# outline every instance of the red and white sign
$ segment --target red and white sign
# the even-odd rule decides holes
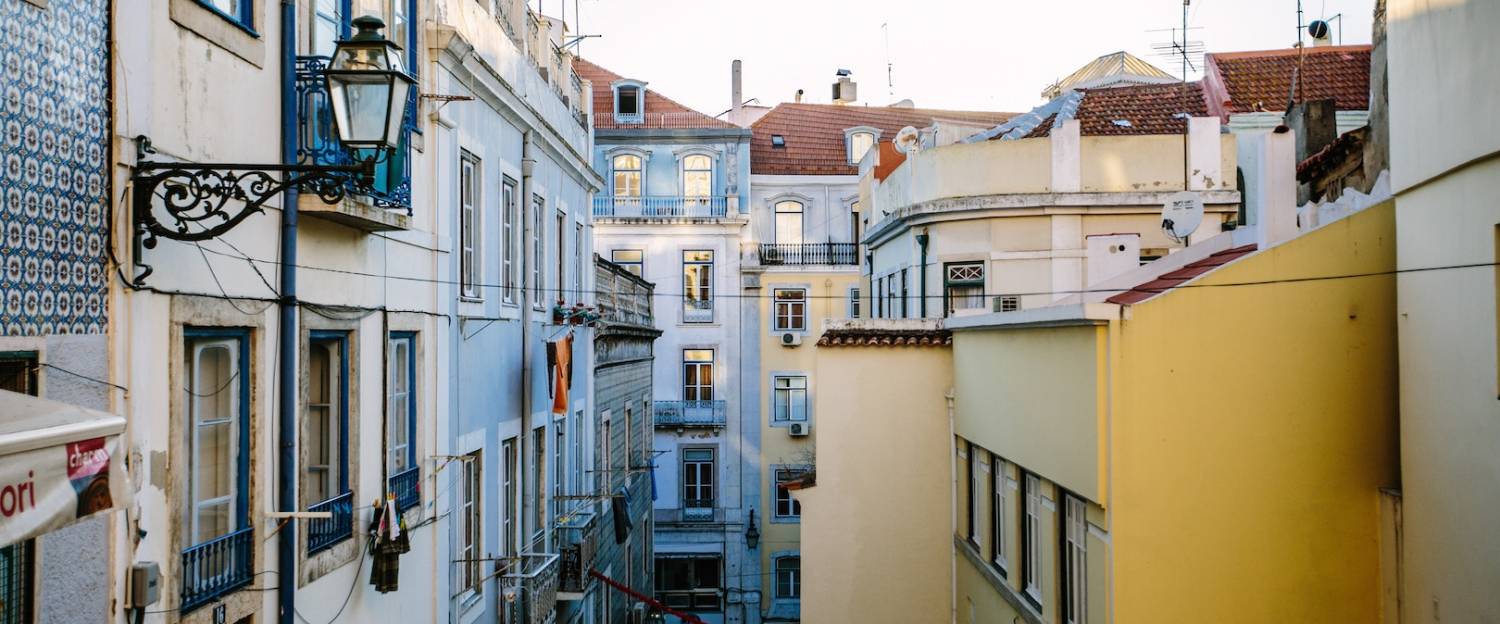
[[[0,545],[6,545],[45,533],[96,513],[113,509],[126,498],[126,486],[120,436],[114,435],[36,448],[22,452],[0,456]]]

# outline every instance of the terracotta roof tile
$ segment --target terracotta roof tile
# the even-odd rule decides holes
[[[1210,108],[1221,109],[1223,114],[1264,111],[1283,112],[1291,95],[1292,75],[1299,62],[1298,48],[1275,50],[1206,54],[1205,69],[1213,97],[1221,98],[1223,102],[1210,102]],[[1333,99],[1337,110],[1369,110],[1371,46],[1367,45],[1305,47],[1301,83],[1303,100]]]
[[[950,346],[952,342],[951,333],[947,330],[919,329],[880,329],[848,328],[848,329],[827,329],[818,340],[817,345],[826,347],[841,346]]]
[[[1083,90],[1084,96],[1074,117],[1081,122],[1081,135],[1088,136],[1121,135],[1183,134],[1186,122],[1177,115],[1185,112],[1192,116],[1199,117],[1208,115],[1199,82],[1133,86]]]
[[[612,83],[621,80],[622,76],[580,57],[574,59],[574,70],[580,78],[592,81],[594,127],[600,129],[625,129],[644,128],[651,129],[674,128],[680,129],[703,128],[717,128],[732,129],[738,126],[699,112],[662,95],[649,87],[645,89],[646,93],[643,123],[616,123],[613,118],[614,98]]]
[[[751,162],[753,174],[824,175],[857,175],[858,167],[847,162],[844,129],[867,125],[879,129],[881,143],[888,142],[904,126],[925,127],[936,121],[967,123],[985,127],[1002,123],[1015,113],[905,108],[799,103],[782,103],[752,124]],[[771,135],[781,135],[785,140],[785,148],[772,147]]]
[[[1165,273],[1152,280],[1110,297],[1106,301],[1110,303],[1129,305],[1140,303],[1179,286],[1180,285],[1251,253],[1258,249],[1254,243],[1214,253],[1206,258],[1186,265],[1179,269]]]

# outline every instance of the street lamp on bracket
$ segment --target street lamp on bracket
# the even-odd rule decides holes
[[[209,240],[223,235],[251,215],[262,211],[265,202],[293,187],[331,204],[342,201],[351,188],[356,192],[374,187],[375,165],[399,147],[404,113],[413,81],[405,72],[400,48],[380,34],[385,24],[378,17],[364,16],[350,22],[358,30],[351,38],[338,42],[325,77],[339,142],[354,155],[354,163],[341,165],[208,163],[165,162],[146,160],[137,163],[132,179],[132,198],[138,244],[154,249],[158,238],[192,242]],[[138,137],[142,154],[151,153],[149,138]],[[152,270],[148,267],[134,279],[138,286]]]

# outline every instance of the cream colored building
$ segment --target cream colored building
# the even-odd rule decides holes
[[[1476,0],[1444,2],[1390,0],[1387,18],[1392,188],[1396,196],[1397,245],[1398,287],[1403,523],[1401,621],[1407,623],[1500,621],[1500,543],[1493,528],[1500,520],[1500,424],[1497,307],[1500,288],[1494,263],[1500,260],[1500,203],[1500,123],[1491,110],[1500,97],[1494,62],[1500,55],[1493,34],[1500,26],[1500,4]],[[1469,268],[1429,270],[1458,264]]]

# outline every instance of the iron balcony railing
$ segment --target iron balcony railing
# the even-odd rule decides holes
[[[712,298],[697,298],[683,297],[683,323],[711,323],[714,319],[714,307]]]
[[[182,554],[182,599],[180,610],[185,612],[208,603],[250,583],[253,576],[253,555],[255,542],[252,528],[247,527],[184,550]]]
[[[722,609],[722,590],[715,588],[702,588],[700,589],[672,590],[656,590],[655,595],[656,600],[672,608],[690,611],[718,611]]]
[[[309,507],[309,512],[328,512],[332,514],[330,518],[308,520],[308,555],[317,553],[352,537],[353,531],[353,492],[349,491]]]
[[[330,59],[322,56],[298,56],[296,63],[296,81],[298,138],[297,155],[299,163],[323,165],[346,165],[355,163],[350,153],[338,139],[324,73]],[[374,191],[357,186],[351,179],[348,190],[369,199],[375,206],[411,215],[411,167],[410,148],[412,134],[416,128],[415,113],[418,89],[412,88],[409,93],[401,130],[401,147],[377,161]]]
[[[420,503],[420,467],[413,467],[389,477],[388,482],[388,490],[395,495],[398,512],[402,512]]]
[[[676,401],[656,401],[654,405],[654,420],[657,427],[723,427],[725,423],[725,400],[678,400]]]
[[[525,624],[542,624],[555,615],[558,586],[559,554],[523,553],[511,559],[508,570],[501,576],[504,589],[501,593],[502,607],[510,610],[512,616],[507,621]]]
[[[727,216],[728,196],[595,196],[593,206],[593,215],[599,217],[679,218],[684,217],[713,218],[721,218]]]
[[[763,243],[759,245],[759,261],[763,265],[858,265],[858,245],[854,243],[826,243]]]
[[[610,111],[599,111],[594,113],[595,128],[608,129],[737,129],[740,127],[726,121],[695,112],[680,112],[621,114]]]
[[[560,569],[558,591],[570,593],[582,593],[586,591],[589,580],[588,571],[593,565],[596,551],[596,515],[591,511],[576,510],[560,514],[556,520],[556,528],[560,550]]]

